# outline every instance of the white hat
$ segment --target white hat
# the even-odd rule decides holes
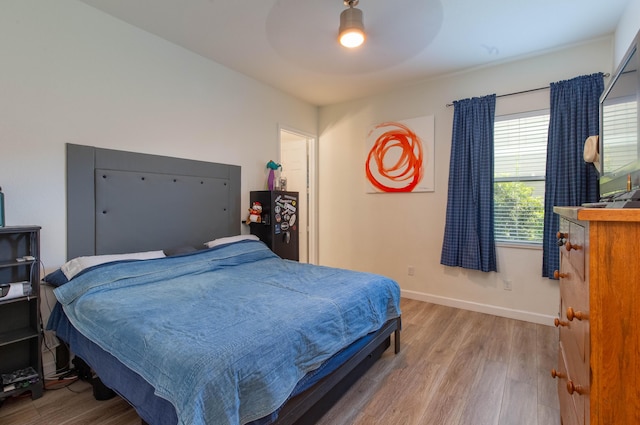
[[[601,173],[600,158],[598,150],[599,150],[599,136],[591,136],[586,139],[584,145],[583,157],[585,162],[593,163],[599,173]]]

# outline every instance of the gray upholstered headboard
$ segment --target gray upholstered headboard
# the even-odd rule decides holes
[[[67,143],[67,259],[85,255],[98,255],[178,248],[184,246],[202,247],[202,243],[215,238],[240,234],[241,225],[240,198],[241,167],[237,166],[153,155],[105,149]]]

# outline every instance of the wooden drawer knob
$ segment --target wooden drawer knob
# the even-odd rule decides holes
[[[570,241],[567,241],[564,246],[567,251],[574,250],[580,250],[581,248],[581,246],[579,245],[572,245]]]
[[[568,379],[567,384],[567,390],[570,395],[573,395],[574,392],[580,395],[583,395],[587,393],[586,389],[582,386],[580,385],[574,384],[574,382]]]
[[[553,370],[552,368],[551,373],[552,378],[559,378],[563,379],[566,378],[566,375],[557,371],[554,368]]]
[[[580,311],[574,311],[573,307],[568,307],[566,312],[566,316],[569,321],[573,321],[574,318],[581,321],[584,320],[588,320],[589,316],[588,317],[588,313]]]
[[[568,277],[568,274],[566,273],[561,273],[560,271],[556,270],[554,272],[554,277],[555,279],[566,278]]]
[[[564,327],[569,326],[569,323],[565,321],[561,321],[560,319],[556,318],[554,320],[554,325],[557,327],[563,326]]]

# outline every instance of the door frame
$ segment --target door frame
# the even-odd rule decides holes
[[[308,192],[307,197],[308,203],[307,207],[308,213],[308,262],[311,264],[318,264],[318,201],[317,152],[317,136],[285,125],[278,124],[278,158],[281,159],[282,132],[291,133],[305,139],[307,143]]]

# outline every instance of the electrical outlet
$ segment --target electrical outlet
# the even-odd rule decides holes
[[[414,266],[408,266],[408,275],[410,276],[414,276],[415,271]]]
[[[503,288],[504,290],[511,291],[512,289],[512,281],[509,279],[503,279]]]

